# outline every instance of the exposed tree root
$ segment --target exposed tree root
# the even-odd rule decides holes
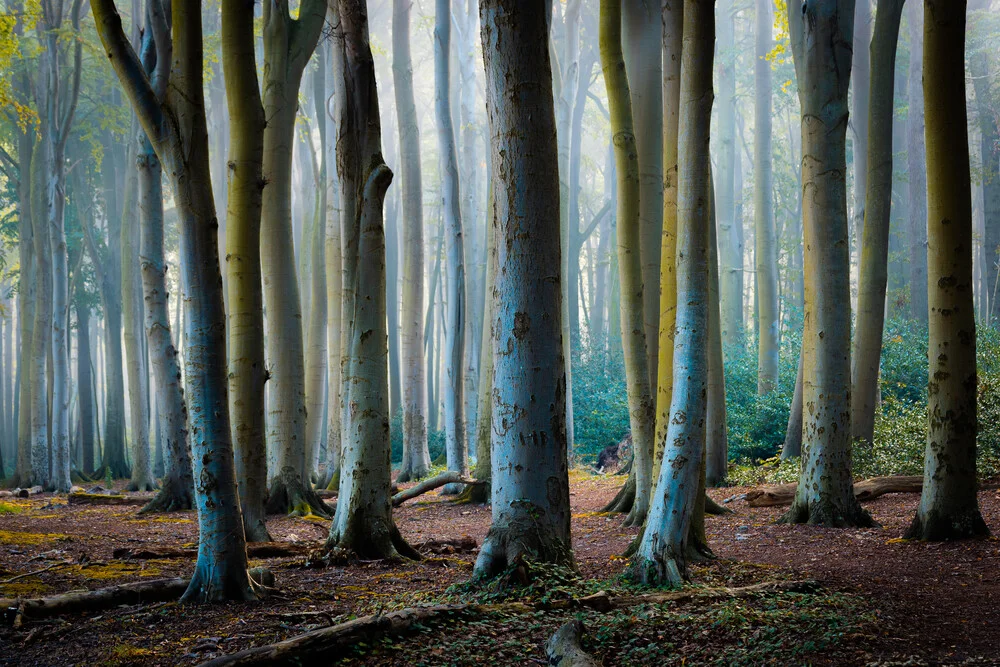
[[[887,476],[867,479],[854,484],[854,494],[858,501],[863,502],[871,500],[890,493],[921,493],[923,476]],[[791,505],[797,489],[797,482],[788,484],[761,486],[750,490],[743,496],[749,507],[762,507]]]
[[[719,504],[707,494],[705,496],[705,513],[712,515],[719,516],[723,515],[734,514],[734,510],[730,509]]]
[[[936,511],[922,512],[918,509],[910,526],[904,534],[904,538],[927,541],[941,541],[989,537],[990,532],[978,508],[973,507],[947,514],[943,514]]]
[[[152,502],[150,496],[129,496],[117,494],[75,493],[70,493],[67,497],[68,503],[72,505],[101,505],[124,506],[145,506]]]
[[[139,514],[150,513],[162,513],[189,510],[195,506],[193,488],[187,486],[182,479],[168,477],[159,491],[148,503],[139,510]]]
[[[557,667],[599,667],[600,663],[589,654],[584,651],[581,644],[585,629],[582,622],[577,619],[566,623],[559,628],[546,643],[545,647],[548,664]]]
[[[855,498],[850,498],[847,508],[839,506],[830,498],[825,498],[818,502],[811,502],[805,501],[793,502],[790,508],[777,522],[784,524],[803,524],[842,528],[869,528],[877,525],[868,512],[862,508]]]
[[[616,512],[625,513],[630,512],[634,503],[636,490],[636,482],[634,472],[629,474],[625,483],[616,496],[600,511],[605,512]]]
[[[438,475],[425,480],[408,489],[396,493],[392,498],[392,506],[397,507],[408,500],[410,500],[437,488],[445,486],[449,484],[461,484],[472,486],[483,484],[482,482],[464,477],[458,472],[454,471],[447,471]]]
[[[489,504],[491,497],[491,479],[487,478],[485,479],[475,479],[475,484],[467,484],[463,492],[453,499],[453,504],[478,504],[482,505]]]
[[[247,544],[247,557],[256,559],[294,557],[302,556],[321,546],[318,542],[261,542]],[[112,554],[113,558],[125,560],[180,559],[194,559],[197,555],[197,548],[163,548],[151,547],[149,548],[123,548],[115,549]]]
[[[202,663],[201,667],[239,667],[255,665],[296,665],[328,662],[331,655],[342,655],[344,649],[362,642],[369,643],[385,638],[401,636],[433,622],[449,620],[472,620],[492,613],[525,614],[543,610],[553,611],[586,608],[603,613],[619,608],[645,604],[659,604],[739,598],[787,592],[815,592],[819,587],[816,581],[770,582],[732,589],[689,589],[643,595],[616,596],[603,592],[584,597],[565,600],[553,600],[531,604],[517,602],[492,605],[466,604],[450,604],[402,609],[382,615],[367,616],[326,628],[319,629],[270,645],[253,648]],[[564,666],[588,664],[562,662]]]
[[[404,540],[394,522],[390,517],[387,523],[379,518],[371,519],[361,516],[350,522],[342,533],[338,531],[335,522],[323,548],[328,553],[319,561],[328,562],[341,561],[353,555],[367,560],[382,559],[393,560],[403,558],[413,560],[423,560],[421,554]]]
[[[312,514],[325,518],[333,518],[330,509],[317,494],[310,484],[305,483],[296,475],[282,471],[272,481],[265,510],[269,514],[287,514],[297,516],[305,516]]]

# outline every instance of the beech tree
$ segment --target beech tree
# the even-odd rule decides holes
[[[569,490],[565,420],[565,367],[561,337],[560,237],[558,155],[548,39],[551,3],[528,0],[482,0],[480,4],[481,37],[486,71],[486,98],[491,150],[496,265],[494,277],[492,347],[493,360],[491,525],[474,566],[474,577],[492,577],[511,567],[523,570],[525,559],[572,565]]]
[[[972,282],[972,224],[970,168],[965,97],[964,52],[967,2],[963,1],[924,0],[923,71],[927,182],[929,345],[928,426],[923,488],[917,513],[905,536],[911,539],[939,540],[985,536],[990,533],[979,511],[976,470],[977,402],[976,329]]]
[[[180,220],[182,264],[188,291],[185,301],[185,357],[190,429],[199,524],[199,548],[195,568],[183,600],[204,601],[257,598],[256,585],[248,575],[246,549],[233,463],[228,404],[225,329],[216,217],[209,168],[203,81],[204,66],[200,1],[196,0],[172,0],[169,10],[154,0],[149,13],[159,62],[171,63],[169,73],[158,90],[153,88],[126,36],[114,0],[93,0],[91,5],[104,50],[161,162],[170,174]]]

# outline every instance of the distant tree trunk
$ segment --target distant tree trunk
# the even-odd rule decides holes
[[[708,255],[707,351],[706,426],[704,484],[714,487],[724,485],[728,471],[728,437],[726,413],[726,395],[723,345],[722,341],[719,284],[719,266],[716,211],[713,204],[709,220]],[[704,528],[702,524],[699,534],[704,541]],[[714,186],[709,201],[715,202]]]
[[[850,319],[844,315],[850,312],[850,252],[845,180],[846,164],[847,95],[850,77],[854,14],[854,1],[813,0],[805,6],[789,5],[789,24],[801,109],[803,205],[805,260],[805,313],[803,339],[803,405],[809,408],[803,412],[802,464],[796,498],[782,521],[837,526],[864,526],[873,524],[852,493],[850,410]]]
[[[45,149],[44,142],[37,144],[33,157],[30,176],[31,180],[31,210],[33,221],[33,238],[36,287],[35,318],[32,330],[30,371],[31,403],[31,485],[40,484],[46,487],[49,481],[49,401],[47,365],[47,352],[51,339],[52,313],[52,281],[50,239],[45,213],[44,193]]]
[[[933,541],[989,535],[989,531],[978,509],[976,462],[977,402],[976,331],[972,286],[972,221],[970,171],[965,94],[964,56],[967,3],[963,0],[924,0],[923,82],[925,103],[928,195],[929,409],[928,429],[922,498],[906,537]]]
[[[403,378],[403,458],[397,482],[420,479],[429,473],[430,461],[427,440],[427,392],[423,352],[424,282],[423,214],[419,132],[413,85],[413,76],[410,55],[410,0],[393,0],[393,32],[392,65],[400,151],[401,204],[403,232],[403,269],[401,347]]]
[[[548,47],[550,2],[480,1],[481,33],[486,73],[486,99],[492,159],[495,249],[493,353],[493,424],[505,424],[508,428],[492,430],[492,521],[473,570],[476,577],[494,577],[510,567],[527,576],[524,559],[573,566],[570,536],[570,513],[565,412],[565,366],[561,338],[561,285],[554,268],[560,266],[560,195],[551,63]]]
[[[159,4],[150,6],[151,28],[156,33],[157,61],[162,67],[148,80],[128,42],[113,0],[92,0],[95,23],[109,59],[172,182],[181,233],[180,255],[185,291],[185,376],[188,386],[189,421],[199,524],[199,551],[192,578],[182,600],[200,602],[256,598],[255,586],[248,574],[246,548],[233,462],[228,404],[225,324],[218,250],[217,220],[212,193],[204,97],[201,4],[198,0],[172,0],[173,36]]]
[[[326,13],[326,3],[321,0],[309,0],[303,4],[296,19],[291,18],[288,0],[276,0],[263,5],[264,76],[263,89],[266,124],[264,132],[263,172],[265,184],[262,199],[261,245],[266,324],[267,365],[270,372],[267,396],[267,443],[275,464],[270,478],[267,510],[272,513],[329,515],[326,506],[311,487],[307,459],[304,344],[301,299],[296,271],[292,229],[292,161],[298,93],[303,72],[318,42]]]
[[[629,577],[645,583],[678,585],[686,580],[692,522],[704,493],[701,489],[705,448],[708,380],[709,258],[711,199],[709,147],[711,112],[713,100],[712,84],[713,54],[715,38],[714,3],[710,0],[685,0],[683,12],[683,40],[678,128],[677,249],[677,308],[671,417],[666,435],[665,458],[652,500],[647,524],[630,567]]]
[[[863,228],[866,217],[866,196],[868,176],[868,162],[870,134],[868,125],[870,98],[869,84],[870,78],[870,45],[872,33],[871,22],[871,0],[856,0],[855,8],[852,67],[851,76],[853,84],[852,107],[850,113],[850,122],[854,132],[853,152],[854,180],[853,234],[855,239],[855,250],[860,265],[863,252],[862,247]]]
[[[228,185],[226,239],[229,301],[228,320],[228,383],[232,438],[236,451],[235,466],[245,537],[250,542],[270,541],[271,537],[265,524],[265,502],[267,495],[267,468],[265,444],[265,412],[264,389],[266,379],[260,237],[263,181],[263,160],[265,119],[256,69],[253,13],[247,0],[223,0],[221,25],[222,51],[228,104],[230,141],[227,174]]]
[[[380,119],[374,65],[369,42],[366,3],[361,0],[340,0],[335,19],[344,38],[335,40],[333,48],[343,50],[344,99],[339,105],[338,169],[343,183],[357,183],[360,187],[344,196],[354,198],[355,217],[346,221],[352,237],[359,239],[354,251],[345,253],[344,262],[352,264],[356,290],[349,363],[346,368],[347,402],[350,408],[343,453],[337,510],[330,527],[326,547],[349,550],[362,558],[389,558],[401,556],[420,558],[403,540],[391,517],[388,381],[385,281],[385,244],[382,208],[385,194],[393,175],[382,159]]]
[[[657,374],[660,297],[658,286],[660,278],[660,250],[663,222],[663,160],[662,139],[663,133],[662,96],[661,23],[657,19],[662,11],[658,3],[623,2],[624,55],[632,108],[638,161],[639,195],[639,252],[642,270],[642,292],[647,368],[650,388],[656,385]]]
[[[804,352],[800,350],[799,358],[793,394],[783,447],[780,456],[784,460],[801,456],[803,425],[803,380],[804,370],[803,366]]]
[[[854,351],[854,373],[851,411],[852,439],[873,443],[876,408],[879,401],[879,372],[886,303],[893,167],[892,129],[894,106],[895,63],[899,28],[904,0],[883,0],[879,6],[871,44],[870,101],[867,134],[870,142],[868,148],[867,187],[859,271],[858,306]]]
[[[463,372],[466,298],[465,255],[463,240],[463,221],[461,217],[458,164],[452,119],[449,87],[450,81],[450,45],[451,21],[450,0],[436,0],[434,40],[435,88],[435,110],[442,177],[442,205],[444,213],[447,262],[446,269],[447,296],[445,305],[447,310],[444,355],[445,362],[444,397],[447,468],[468,477],[467,445],[465,441]],[[457,494],[463,489],[461,484],[448,484],[442,490],[442,494]]]
[[[18,302],[19,349],[17,366],[20,383],[17,392],[18,409],[17,428],[17,452],[15,469],[11,484],[26,487],[33,485],[31,436],[32,396],[32,345],[37,295],[36,270],[34,256],[34,236],[31,188],[31,175],[33,171],[34,132],[26,131],[19,134],[18,143],[19,180],[18,184],[19,220],[19,264],[20,268]]]
[[[909,247],[908,259],[909,267],[910,314],[913,319],[919,322],[928,323],[927,284],[927,200],[924,134],[924,109],[923,90],[921,82],[922,68],[923,14],[922,3],[911,0],[906,6],[907,22],[909,29],[909,62],[908,71],[907,140],[906,146],[908,183],[907,190],[909,217],[908,231]]]
[[[743,263],[741,237],[734,218],[735,210],[734,168],[738,155],[736,149],[736,74],[734,10],[733,0],[722,0],[718,6],[719,38],[718,42],[719,102],[719,161],[717,202],[719,238],[721,324],[724,345],[727,350],[735,350],[743,345]]]
[[[602,0],[601,5],[600,28],[601,61],[607,87],[616,162],[616,175],[618,183],[617,222],[619,276],[622,288],[621,311],[621,334],[624,348],[629,412],[636,472],[636,494],[634,503],[626,521],[626,525],[641,525],[646,517],[651,490],[654,425],[654,410],[651,396],[646,354],[642,264],[641,260],[640,183],[636,138],[634,134],[629,82],[626,74],[622,48],[622,19],[620,2],[612,0]]]
[[[773,20],[771,9],[772,0],[756,0],[756,37],[755,60],[754,193],[756,293],[758,328],[758,394],[765,395],[777,388],[779,360],[779,332],[780,328],[778,282],[778,253],[773,209],[771,63],[765,58],[772,48],[771,36]]]

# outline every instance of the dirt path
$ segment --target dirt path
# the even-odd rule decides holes
[[[779,508],[749,509],[735,501],[736,515],[708,518],[708,539],[720,561],[694,570],[698,581],[735,586],[771,578],[818,578],[834,598],[808,604],[844,605],[846,630],[836,628],[836,611],[818,616],[796,599],[738,607],[717,606],[706,611],[687,608],[656,620],[656,611],[639,618],[609,617],[607,632],[597,632],[593,642],[604,651],[606,664],[664,664],[653,650],[660,642],[692,664],[720,664],[720,655],[746,656],[746,664],[759,664],[753,656],[766,654],[772,624],[777,624],[776,647],[802,641],[802,662],[821,664],[865,664],[918,658],[914,664],[955,664],[971,658],[991,660],[1000,653],[996,599],[1000,601],[1000,541],[941,544],[904,543],[898,540],[914,511],[917,495],[887,496],[867,505],[882,528],[862,531],[774,525]],[[253,562],[273,568],[285,597],[263,603],[187,608],[171,603],[27,624],[21,631],[0,626],[0,665],[185,665],[361,615],[414,604],[468,579],[476,553],[444,553],[420,563],[391,564],[375,562],[323,569],[303,569],[301,558]],[[49,594],[148,578],[186,575],[191,563],[176,560],[116,561],[111,552],[119,547],[179,546],[196,541],[196,526],[192,512],[137,518],[132,508],[58,506],[62,501],[43,496],[16,502],[15,513],[0,514],[0,582],[66,560],[64,565],[0,586],[0,596]],[[486,649],[495,664],[504,664],[504,654],[544,663],[541,641],[557,620],[548,618],[527,626],[492,624],[430,633],[364,654],[345,656],[341,664],[412,664],[415,648],[426,665],[475,664]],[[638,530],[620,528],[621,517],[598,515],[599,508],[614,494],[621,479],[574,474],[572,484],[574,550],[582,578],[612,580],[627,564],[619,556]],[[480,544],[489,524],[489,508],[451,505],[432,494],[397,509],[398,526],[411,544],[469,535]],[[268,523],[275,540],[318,541],[326,535],[326,522],[278,517]],[[994,533],[1000,533],[1000,496],[996,491],[980,494],[984,516]],[[701,644],[718,641],[730,652],[702,659]],[[644,646],[615,651],[634,633]],[[737,488],[711,492],[719,500],[740,492]],[[808,645],[814,633],[824,633],[824,646]],[[787,616],[790,635],[780,635]],[[661,633],[650,635],[649,627],[661,627]]]

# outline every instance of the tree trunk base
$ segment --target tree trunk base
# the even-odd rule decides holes
[[[717,503],[715,500],[706,494],[705,497],[705,513],[710,515],[721,516],[735,513],[734,511]]]
[[[318,495],[311,486],[305,483],[296,476],[282,472],[272,480],[265,509],[266,514],[284,514],[294,516],[303,516],[314,515],[329,519],[333,517],[329,508]]]
[[[216,567],[217,563],[201,559],[196,562],[194,574],[180,599],[181,603],[203,603],[237,601],[255,601],[265,597],[268,588],[273,588],[274,576],[267,568],[255,568],[248,570],[226,569],[222,577]]]
[[[636,482],[634,473],[630,473],[625,483],[616,495],[601,511],[604,512],[612,512],[625,513],[630,512],[634,504],[636,489]]]
[[[531,562],[551,563],[576,569],[570,545],[557,538],[554,532],[547,530],[532,517],[526,515],[511,518],[500,525],[493,524],[486,535],[474,568],[473,579],[482,582],[500,577],[502,586],[527,584],[532,578]]]
[[[983,538],[990,536],[990,531],[977,507],[966,510],[947,514],[943,514],[936,511],[923,512],[919,509],[914,517],[913,521],[905,533],[903,538],[926,541],[941,541]]]
[[[464,489],[464,484],[460,483],[446,483],[443,487],[440,493],[444,496],[456,496],[461,494]]]
[[[585,629],[581,620],[574,620],[566,623],[557,630],[547,642],[545,647],[548,664],[557,667],[599,667],[601,663],[583,650],[581,642]]]
[[[454,499],[454,504],[473,504],[486,505],[490,503],[491,499],[491,479],[477,479],[475,484],[470,484],[466,486],[465,490]]]
[[[810,502],[806,500],[794,500],[790,508],[777,522],[783,524],[804,524],[840,528],[869,528],[878,526],[868,512],[862,508],[856,498],[851,496],[847,503],[847,507],[839,507],[829,499],[819,502]]]
[[[395,480],[396,484],[421,481],[428,476],[430,472],[430,468],[414,467],[412,465],[408,465],[401,468]]]
[[[146,505],[139,510],[139,514],[152,513],[163,513],[189,510],[195,508],[194,491],[183,478],[173,478],[168,476],[164,481],[162,488]]]
[[[363,559],[370,560],[382,559],[389,560],[398,560],[402,558],[420,561],[423,557],[403,539],[390,515],[387,527],[382,520],[369,521],[364,517],[360,516],[351,521],[342,535],[336,532],[336,523],[331,528],[331,532],[324,546],[325,550],[338,559],[347,554],[354,554]]]

